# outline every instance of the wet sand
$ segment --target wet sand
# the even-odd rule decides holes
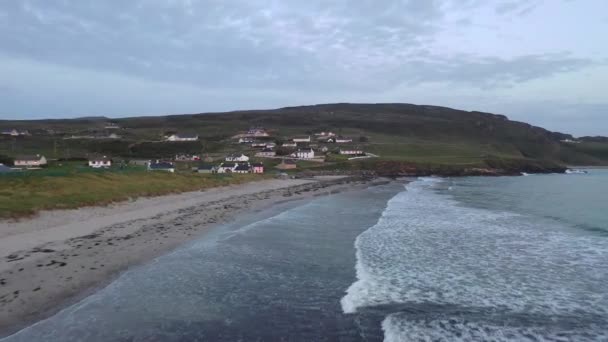
[[[149,261],[174,249],[178,246],[201,235],[212,226],[229,222],[239,215],[263,210],[283,201],[307,198],[367,186],[366,182],[339,177],[327,177],[314,179],[282,180],[268,180],[247,184],[138,200],[106,207],[91,207],[72,210],[44,212],[34,218],[17,222],[0,221],[0,336],[7,335],[36,321],[53,314],[62,308],[90,294],[129,268]]]

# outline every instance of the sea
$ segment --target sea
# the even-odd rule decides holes
[[[397,182],[303,201],[288,203],[211,230],[199,239],[145,265],[132,269],[101,290],[51,317],[2,340],[8,341],[315,341],[608,341],[608,170],[591,170],[586,174],[563,174],[486,178],[421,178],[407,184]]]

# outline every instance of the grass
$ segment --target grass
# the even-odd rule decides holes
[[[62,175],[44,174],[49,171],[32,172],[27,176],[6,176],[0,177],[0,218],[15,218],[33,215],[40,210],[57,209],[68,209],[96,205],[106,205],[114,202],[123,201],[135,198],[199,190],[213,187],[245,183],[270,177],[265,175],[242,174],[236,175],[209,175],[190,173],[182,173],[148,172],[136,170],[130,170],[126,172],[92,172],[70,173]]]

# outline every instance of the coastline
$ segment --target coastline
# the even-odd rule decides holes
[[[354,177],[318,177],[308,179],[286,180],[268,180],[237,186],[232,186],[138,200],[105,207],[89,207],[73,210],[44,212],[35,218],[13,222],[0,222],[0,251],[0,337],[7,336],[35,322],[50,316],[67,306],[89,295],[110,282],[129,268],[145,263],[199,237],[213,227],[231,222],[244,215],[262,211],[288,201],[301,200],[388,182],[384,180],[367,181]]]

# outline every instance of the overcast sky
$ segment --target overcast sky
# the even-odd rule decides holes
[[[51,118],[103,115],[111,117],[269,108],[293,105],[338,102],[398,102],[439,105],[504,114],[514,119],[577,135],[608,135],[608,0],[219,0],[0,0],[0,119]]]

